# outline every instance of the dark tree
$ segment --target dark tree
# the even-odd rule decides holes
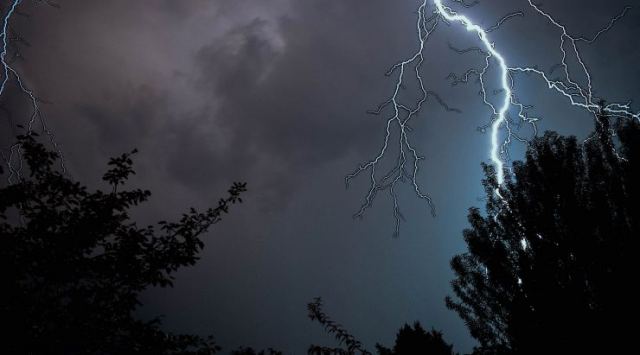
[[[416,354],[425,355],[453,355],[452,345],[446,343],[442,337],[442,333],[434,330],[427,332],[418,321],[412,327],[406,324],[398,331],[393,349],[386,348],[378,344],[376,347],[379,355],[412,355]]]
[[[267,350],[262,350],[258,352],[257,352],[252,348],[240,348],[231,352],[231,355],[282,355],[283,353],[274,349],[270,348]]]
[[[139,305],[139,293],[150,286],[172,286],[172,274],[181,267],[195,264],[204,244],[200,237],[227,212],[231,205],[241,201],[240,194],[246,190],[245,184],[235,183],[229,191],[229,196],[218,201],[218,206],[202,212],[192,209],[175,222],[159,222],[157,226],[140,227],[130,219],[129,210],[148,199],[150,192],[138,189],[124,191],[123,186],[133,172],[131,154],[125,154],[108,162],[110,167],[103,179],[110,187],[110,192],[91,191],[53,168],[58,155],[47,150],[30,135],[18,137],[27,169],[17,183],[0,188],[0,269],[2,284],[0,295],[0,320],[2,324],[2,353],[13,354],[212,354],[219,349],[210,337],[171,334],[161,330],[159,320],[146,322],[136,319],[133,313]]]
[[[598,119],[594,135],[584,143],[549,132],[532,142],[523,162],[516,162],[505,183],[496,195],[497,185],[494,170],[485,166],[487,202],[484,214],[477,208],[471,208],[469,216],[470,228],[463,232],[469,251],[455,257],[451,262],[456,278],[452,283],[456,298],[447,298],[447,305],[459,314],[480,344],[477,353],[490,354],[514,353],[519,354],[622,354],[635,340],[632,335],[637,314],[634,293],[638,255],[640,183],[640,124],[635,121],[617,122],[613,129],[605,117]]]

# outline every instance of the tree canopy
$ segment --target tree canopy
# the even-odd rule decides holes
[[[201,237],[211,226],[219,222],[231,205],[242,202],[240,195],[246,190],[246,183],[234,183],[227,197],[219,200],[216,207],[201,211],[191,209],[174,222],[161,221],[155,226],[138,226],[130,217],[129,210],[149,199],[150,191],[138,189],[122,189],[133,171],[132,153],[111,159],[103,180],[110,186],[110,191],[91,191],[54,168],[58,155],[48,150],[31,135],[18,136],[26,169],[17,182],[0,188],[0,271],[4,285],[0,294],[0,318],[3,324],[3,349],[6,353],[67,354],[214,354],[219,348],[210,337],[169,333],[161,330],[159,319],[144,322],[135,318],[133,313],[140,304],[139,293],[150,286],[168,287],[172,285],[173,273],[181,267],[195,264],[204,245]]]
[[[445,342],[443,338],[442,333],[433,329],[428,332],[423,328],[419,322],[415,322],[413,326],[406,324],[397,332],[394,348],[389,349],[379,344],[375,345],[379,355],[411,355],[415,354],[436,355],[453,355],[453,346]]]
[[[608,117],[599,117],[594,135],[580,144],[575,137],[562,137],[555,133],[547,133],[531,142],[524,161],[515,163],[503,186],[498,186],[493,168],[485,166],[486,176],[484,183],[487,199],[485,212],[475,208],[470,209],[469,218],[470,227],[463,232],[469,251],[455,257],[451,263],[456,276],[452,284],[455,297],[447,298],[448,307],[456,311],[466,323],[472,335],[480,344],[475,352],[487,354],[602,353],[623,353],[634,339],[631,333],[636,313],[632,298],[637,265],[640,208],[635,205],[640,197],[640,124],[635,121],[617,122],[611,125]]]

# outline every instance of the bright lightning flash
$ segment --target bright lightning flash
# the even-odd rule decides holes
[[[485,29],[476,24],[473,20],[444,4],[442,0],[423,0],[418,9],[417,31],[419,46],[416,52],[405,60],[398,62],[387,72],[388,76],[397,73],[395,88],[390,98],[371,113],[380,114],[384,109],[391,107],[392,115],[387,119],[383,147],[373,159],[361,165],[346,177],[347,185],[354,178],[368,170],[370,183],[365,199],[355,217],[362,217],[371,206],[378,192],[388,190],[392,199],[395,222],[394,236],[398,236],[401,217],[397,193],[398,184],[408,179],[417,196],[427,201],[434,214],[434,207],[431,198],[421,190],[417,180],[420,160],[424,160],[410,142],[408,134],[411,130],[408,124],[419,112],[427,100],[432,97],[448,111],[458,111],[451,108],[434,92],[426,89],[421,73],[426,45],[440,23],[459,25],[478,37],[481,46],[463,50],[451,48],[458,53],[479,52],[484,55],[484,65],[481,69],[472,68],[462,75],[449,74],[453,85],[468,83],[472,76],[477,77],[483,102],[492,111],[491,123],[485,127],[490,128],[490,144],[489,157],[495,169],[498,185],[503,185],[509,146],[514,139],[525,143],[529,142],[511,129],[513,121],[508,113],[515,107],[519,121],[532,125],[533,132],[537,133],[536,123],[540,118],[528,116],[527,110],[533,107],[521,103],[514,87],[514,75],[522,73],[538,76],[547,87],[568,100],[569,104],[586,110],[596,118],[605,112],[608,116],[640,120],[640,113],[632,111],[629,103],[613,103],[602,106],[593,93],[592,77],[582,57],[578,43],[592,44],[600,37],[613,28],[616,22],[624,17],[630,8],[626,7],[592,38],[571,36],[564,25],[531,1],[527,0],[528,5],[533,11],[547,20],[560,31],[560,51],[563,59],[556,67],[563,68],[563,79],[550,79],[550,74],[534,67],[510,67],[506,57],[489,38],[489,33],[498,29],[506,21],[517,16],[524,16],[524,12],[514,12],[503,17],[492,27]],[[406,74],[411,66],[415,68],[413,72],[421,93],[420,98],[411,106],[401,102],[399,93],[404,84]],[[392,130],[394,126],[399,129],[398,141],[399,153],[394,166],[385,175],[379,175],[381,162],[385,157],[392,142]],[[499,69],[499,90],[500,98],[498,104],[491,103],[487,93],[485,76],[494,61]],[[578,63],[580,80],[571,75],[567,61],[572,58]],[[462,0],[450,0],[465,8],[470,8],[478,3],[467,4]],[[431,15],[427,12],[431,2],[434,7]],[[587,86],[578,83],[583,80]]]
[[[495,166],[496,170],[498,183],[501,184],[504,180],[504,163],[500,156],[499,149],[499,134],[500,128],[505,121],[506,114],[510,107],[512,93],[509,80],[509,71],[505,59],[494,47],[490,42],[486,31],[480,27],[472,23],[472,21],[465,16],[457,14],[450,8],[443,5],[441,0],[434,0],[438,13],[448,21],[454,22],[458,22],[465,27],[467,31],[475,32],[478,36],[487,52],[496,59],[499,65],[501,74],[500,75],[501,85],[504,95],[503,101],[498,111],[491,105],[493,111],[496,118],[493,121],[491,129],[491,149],[490,154],[491,160]]]

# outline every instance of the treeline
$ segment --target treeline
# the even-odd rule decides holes
[[[469,250],[450,261],[456,278],[452,281],[453,295],[446,299],[446,305],[463,319],[478,344],[473,354],[522,354],[627,353],[633,347],[632,325],[637,313],[633,298],[639,230],[640,172],[640,124],[636,121],[617,121],[601,116],[591,137],[584,142],[550,132],[532,141],[522,162],[515,162],[503,185],[498,186],[494,169],[485,165],[486,207],[469,210],[469,226],[463,234]],[[227,213],[232,205],[241,202],[246,183],[234,183],[215,208],[199,211],[192,208],[174,221],[160,221],[154,226],[139,227],[130,217],[129,209],[146,201],[151,192],[139,189],[125,190],[127,180],[133,172],[132,152],[110,160],[104,179],[110,191],[92,191],[55,169],[58,156],[39,143],[34,133],[17,137],[25,168],[21,171],[0,171],[0,176],[12,174],[16,182],[0,187],[0,271],[3,283],[0,299],[3,354],[213,354],[222,352],[212,337],[164,332],[159,319],[143,322],[134,317],[141,291],[150,286],[171,287],[175,270],[195,263],[204,244],[200,237]],[[415,323],[401,327],[391,348],[377,343],[374,351],[380,355],[432,354],[453,355],[454,347],[445,341],[442,333]],[[337,339],[338,347],[311,345],[308,354],[371,354],[364,345],[323,311],[320,298],[308,304],[309,317]],[[231,352],[236,355],[277,355],[280,351],[241,348]]]

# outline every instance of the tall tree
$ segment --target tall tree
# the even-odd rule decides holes
[[[640,231],[640,209],[637,205],[640,194],[640,124],[635,121],[617,122],[612,129],[607,117],[601,117],[591,138],[581,144],[573,137],[562,137],[554,133],[548,133],[532,142],[523,162],[516,162],[504,185],[498,187],[493,169],[485,165],[487,202],[484,214],[477,208],[470,209],[469,218],[470,228],[463,232],[469,251],[453,258],[451,264],[456,276],[452,284],[456,298],[447,297],[448,307],[456,311],[466,323],[472,335],[480,343],[476,353],[497,354],[507,353],[526,354],[565,353],[624,353],[634,340],[631,334],[637,315],[634,293]]]
[[[167,287],[172,285],[172,274],[181,267],[194,264],[204,244],[200,237],[228,211],[230,205],[241,202],[240,194],[247,190],[244,183],[233,183],[228,197],[219,200],[217,207],[202,212],[191,209],[175,222],[159,222],[158,226],[141,227],[130,219],[129,209],[148,200],[151,192],[138,189],[124,191],[123,186],[133,171],[130,153],[110,160],[108,170],[102,179],[110,186],[110,191],[89,192],[87,188],[53,168],[58,156],[36,141],[32,134],[19,137],[27,170],[17,183],[0,188],[0,273],[2,284],[0,295],[0,321],[2,325],[2,352],[12,354],[213,354],[219,349],[211,339],[192,335],[177,335],[161,331],[159,320],[144,322],[135,318],[133,313],[140,304],[138,297],[141,291],[151,286]]]

